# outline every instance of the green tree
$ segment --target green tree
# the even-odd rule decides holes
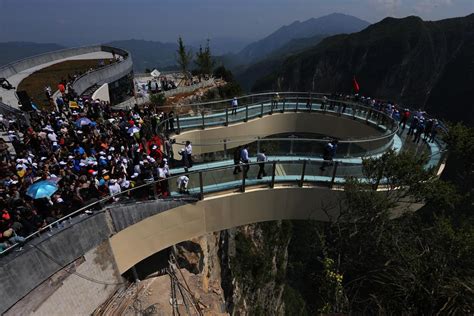
[[[198,68],[198,73],[202,75],[211,75],[215,64],[214,59],[213,61],[212,56],[210,48],[210,41],[208,38],[206,45],[207,46],[203,49],[201,45],[199,49],[199,50],[196,54],[195,63]]]
[[[231,82],[235,81],[234,77],[231,71],[227,69],[223,66],[219,66],[214,70],[214,74],[213,74],[215,78],[220,78],[223,80],[227,82]]]
[[[155,94],[151,94],[150,97],[150,102],[157,106],[163,106],[166,102],[166,98],[164,94],[162,93],[157,93]]]
[[[325,205],[328,214],[334,213],[332,208],[337,207],[339,214],[329,223],[317,223],[295,224],[289,251],[288,282],[293,289],[297,289],[304,299],[310,314],[321,312],[349,312],[355,314],[470,314],[474,305],[474,267],[472,259],[474,252],[474,226],[472,222],[472,199],[469,192],[437,178],[432,170],[424,170],[424,157],[416,157],[409,153],[398,154],[390,152],[379,158],[365,160],[363,164],[364,179],[347,179],[344,190],[344,197],[337,206]],[[469,154],[470,148],[474,148],[474,134],[471,129],[457,128],[447,139],[450,149],[468,170],[473,159]],[[470,184],[473,176],[472,172],[464,175],[463,180]],[[412,206],[424,204],[423,209],[413,212]],[[458,212],[459,207],[466,211]]]
[[[469,313],[473,300],[473,274],[471,257],[474,250],[474,237],[472,227],[457,226],[446,214],[450,214],[459,199],[453,187],[435,177],[433,171],[423,169],[424,159],[416,157],[409,153],[397,154],[390,152],[379,158],[365,160],[363,166],[365,180],[348,179],[345,188],[345,197],[339,217],[322,232],[324,236],[324,251],[331,258],[338,258],[337,270],[344,276],[344,289],[349,299],[350,311],[356,313],[382,314],[386,313],[405,314]],[[411,208],[418,203],[425,203],[428,210],[412,213]],[[436,215],[435,209],[441,216]]]
[[[192,53],[189,49],[188,51],[185,46],[181,36],[178,39],[178,47],[176,59],[181,71],[186,79],[189,79],[189,65],[192,59]]]

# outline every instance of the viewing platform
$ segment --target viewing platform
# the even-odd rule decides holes
[[[419,156],[427,155],[425,167],[438,175],[444,167],[444,145],[442,141],[414,143],[407,135],[408,125],[404,132],[399,127],[399,122],[385,113],[352,101],[325,99],[324,94],[280,92],[277,100],[274,93],[259,94],[238,98],[239,105],[233,115],[229,100],[184,106],[176,111],[172,132],[170,120],[161,122],[158,129],[176,140],[172,148],[175,158],[186,140],[192,141],[195,164],[187,171],[179,165],[171,170],[171,176],[164,180],[157,180],[123,191],[119,194],[96,201],[50,224],[27,237],[23,250],[17,252],[18,245],[6,250],[0,258],[0,273],[5,276],[0,285],[0,305],[8,308],[64,267],[105,242],[109,245],[115,273],[111,280],[119,280],[121,274],[130,272],[133,267],[150,256],[177,243],[203,234],[261,221],[292,219],[311,219],[321,221],[329,221],[338,214],[337,208],[325,209],[324,205],[336,205],[342,197],[345,180],[349,177],[363,179],[362,164],[364,158],[375,158],[390,150],[397,152],[410,151]],[[250,146],[250,159],[248,177],[234,173],[233,150],[244,143]],[[339,139],[337,153],[332,161],[323,160],[324,145],[331,139]],[[257,178],[258,165],[254,157],[262,148],[266,148],[265,176]],[[407,202],[392,214],[398,217],[400,210],[408,207],[413,211],[423,204]],[[177,181],[184,174],[189,180],[186,193],[178,187]],[[327,137],[278,137],[287,133],[321,135]],[[167,197],[158,196],[158,189],[166,182],[169,193]],[[384,191],[384,181],[380,181],[379,190]],[[12,274],[20,266],[22,273]]]

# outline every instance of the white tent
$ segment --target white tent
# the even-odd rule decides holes
[[[156,69],[155,69],[149,74],[154,77],[155,77],[155,78],[160,76],[162,74]]]

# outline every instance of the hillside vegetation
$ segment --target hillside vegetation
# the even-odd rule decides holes
[[[422,107],[436,115],[452,121],[464,121],[470,124],[474,123],[474,112],[471,95],[474,78],[474,14],[464,17],[431,22],[424,21],[417,17],[409,17],[401,19],[387,18],[358,33],[347,35],[339,35],[327,38],[314,47],[289,57],[279,65],[275,65],[273,72],[260,78],[253,87],[252,91],[261,91],[274,89],[302,91],[306,90],[350,93],[352,88],[351,81],[355,74],[361,87],[361,94],[388,99],[409,105]]]

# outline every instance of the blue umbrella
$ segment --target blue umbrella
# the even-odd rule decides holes
[[[80,127],[91,124],[92,122],[89,118],[83,117],[81,118],[80,118],[75,122],[76,126],[80,128]]]
[[[52,196],[58,189],[58,187],[55,181],[49,180],[45,180],[34,183],[29,187],[28,188],[26,194],[34,199],[38,199]]]

